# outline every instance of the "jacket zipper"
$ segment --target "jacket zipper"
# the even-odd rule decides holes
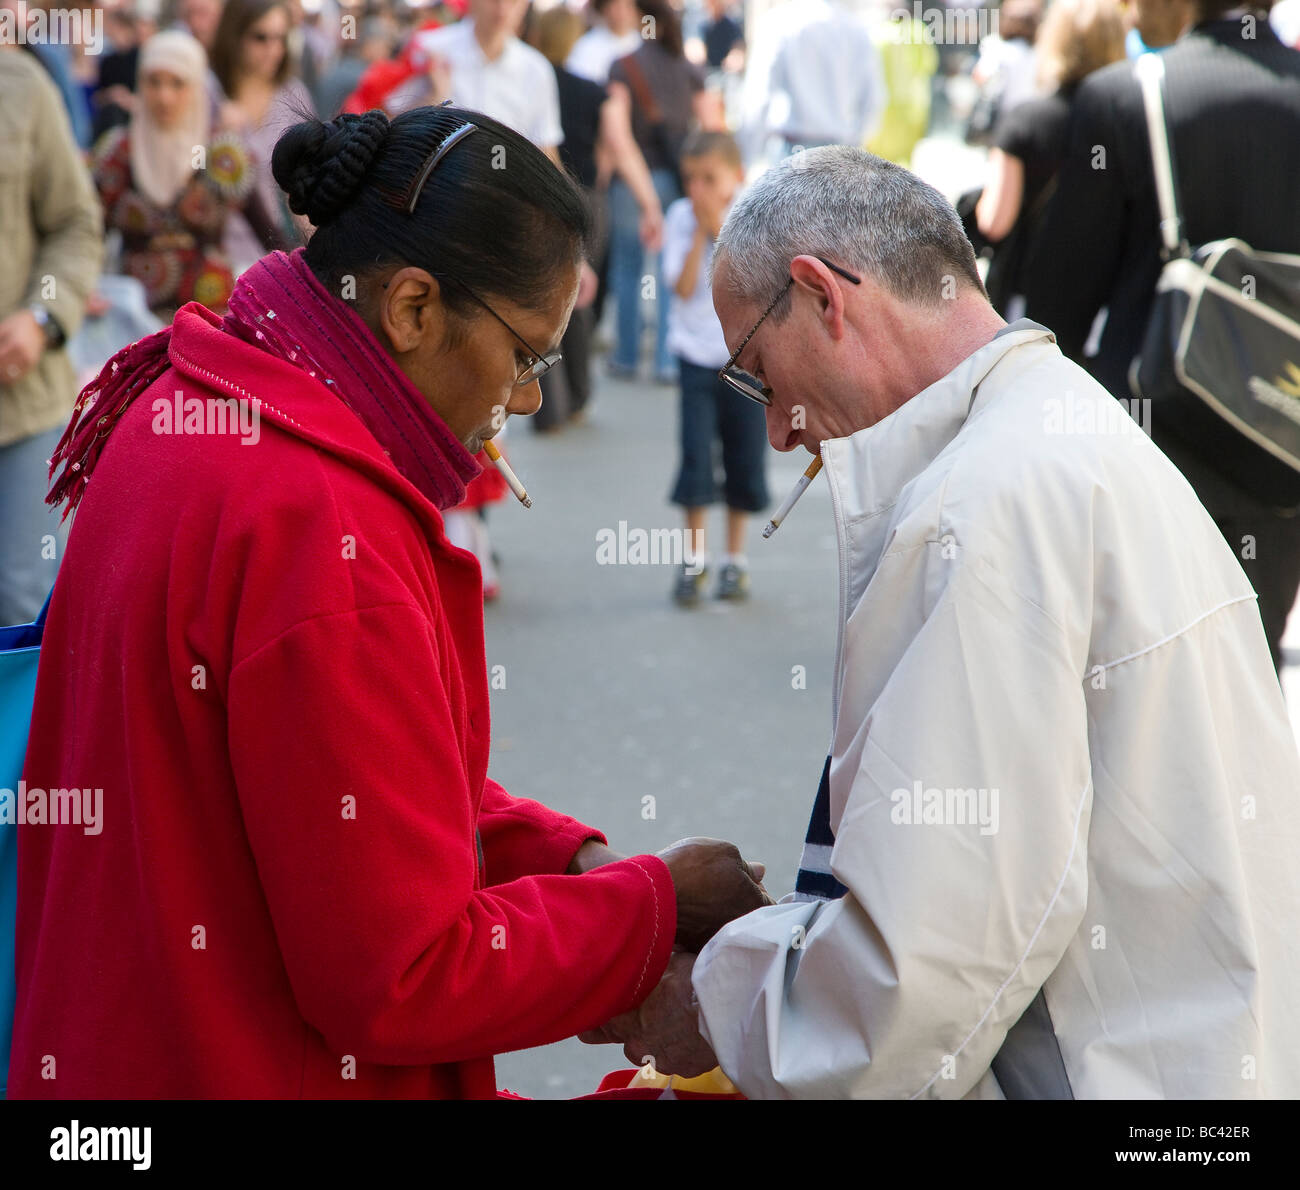
[[[828,466],[826,470],[836,528],[839,572],[839,614],[837,618],[837,636],[836,655],[832,694],[832,733],[827,755],[832,754],[837,731],[843,663],[843,652],[847,610],[848,582],[846,539],[847,533],[839,491],[833,477],[833,468]]]
[[[847,526],[838,489],[832,477],[833,468],[823,451],[823,464],[830,490],[836,526],[840,582],[835,673],[832,695],[832,732],[828,755],[833,753],[833,745],[837,734],[843,664],[844,640],[847,616],[848,583]],[[1048,337],[1049,342],[1054,342],[1049,333],[1028,333],[1031,328],[1024,328],[1015,339],[990,365],[985,373],[973,387],[967,413],[968,419],[979,396],[981,387],[988,375],[1018,347]]]

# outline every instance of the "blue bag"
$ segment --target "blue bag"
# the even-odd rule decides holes
[[[14,944],[15,940],[18,791],[31,722],[39,655],[49,603],[49,597],[34,623],[0,628],[0,1098],[6,1094],[15,1000]]]

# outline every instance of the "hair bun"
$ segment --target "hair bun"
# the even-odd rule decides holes
[[[318,227],[332,219],[352,201],[360,188],[372,162],[388,137],[389,121],[383,111],[373,110],[360,115],[345,113],[328,122],[310,120],[291,127],[278,140],[272,155],[272,170],[275,180],[286,193],[290,210],[306,217]]]

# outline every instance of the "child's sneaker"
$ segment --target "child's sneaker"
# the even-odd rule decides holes
[[[749,594],[750,580],[748,570],[732,562],[728,562],[722,566],[715,595],[716,599],[737,600],[746,599]]]
[[[694,568],[683,562],[678,573],[672,593],[673,600],[680,606],[692,606],[698,603],[707,579],[708,567]]]

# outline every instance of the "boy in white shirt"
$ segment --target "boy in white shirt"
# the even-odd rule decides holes
[[[696,132],[682,150],[681,170],[686,197],[672,203],[665,214],[662,255],[663,281],[671,291],[666,346],[679,358],[681,402],[681,459],[671,502],[683,506],[691,551],[675,581],[672,597],[683,607],[697,603],[707,581],[708,555],[705,546],[706,509],[722,495],[727,505],[727,549],[720,566],[716,598],[745,599],[750,589],[744,546],[749,517],[769,502],[765,474],[767,435],[763,408],[725,385],[716,375],[730,356],[711,298],[709,264],[718,230],[745,176],[736,140],[724,132]],[[725,481],[719,494],[714,457],[715,443],[720,443]]]

